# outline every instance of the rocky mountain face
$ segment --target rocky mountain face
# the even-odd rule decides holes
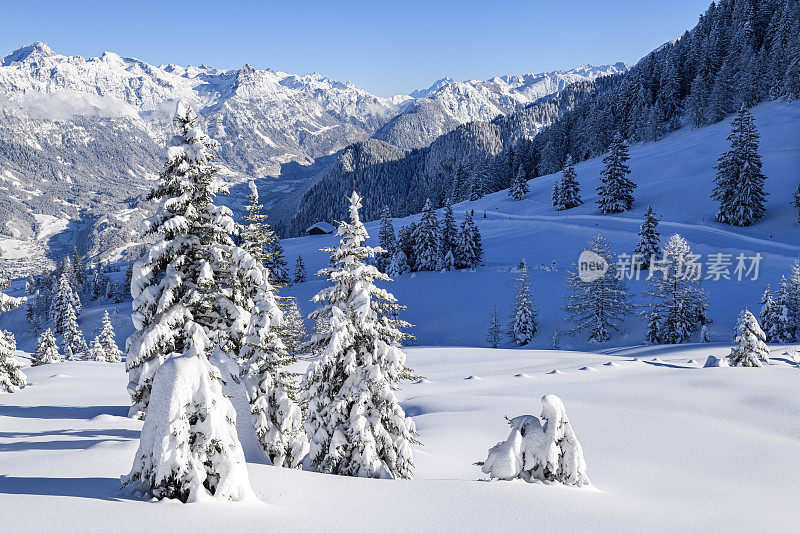
[[[406,150],[428,146],[433,140],[463,124],[476,121],[490,121],[499,115],[508,115],[520,110],[542,98],[559,92],[569,85],[577,82],[591,81],[599,77],[625,72],[628,67],[621,62],[613,65],[597,66],[586,65],[570,70],[536,74],[495,77],[485,81],[474,80],[458,82],[450,78],[444,78],[436,82],[428,89],[416,91],[410,95],[414,99],[407,103],[405,109],[379,129],[373,137]]]
[[[624,69],[624,65],[589,67],[547,74],[502,77],[484,81],[456,82],[448,78],[410,96],[379,98],[356,86],[316,74],[301,76],[246,66],[233,71],[208,67],[156,66],[108,52],[97,58],[59,55],[40,42],[13,51],[0,61],[0,239],[5,243],[0,259],[4,264],[36,255],[38,266],[47,265],[47,257],[57,258],[76,245],[84,256],[126,256],[141,221],[150,207],[141,199],[161,169],[174,105],[180,98],[193,104],[205,121],[210,135],[220,142],[218,154],[223,176],[233,184],[232,195],[222,201],[236,208],[247,195],[240,183],[254,177],[268,207],[290,197],[297,199],[337,158],[330,156],[357,142],[372,138],[394,145],[391,157],[400,157],[401,151],[423,146],[459,125],[509,113],[568,84]]]

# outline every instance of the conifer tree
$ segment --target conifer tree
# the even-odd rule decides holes
[[[797,222],[800,223],[800,185],[798,185],[793,195],[793,199],[791,203],[795,208],[797,212]]]
[[[279,289],[291,284],[286,261],[284,255],[284,251],[279,239],[275,238],[269,242],[267,247],[268,253],[268,258],[265,265],[270,276],[272,284]]]
[[[431,271],[438,270],[442,262],[440,251],[439,226],[435,211],[430,201],[431,200],[427,200],[421,216],[420,220],[416,226],[414,236],[414,246],[416,262],[414,266],[416,271]]]
[[[390,277],[395,278],[405,273],[410,271],[406,254],[401,250],[399,248],[392,258],[387,273]]]
[[[624,281],[617,276],[615,255],[610,245],[602,235],[598,234],[588,242],[585,249],[599,255],[608,265],[606,272],[595,279],[584,281],[578,273],[578,265],[574,265],[575,271],[568,273],[567,286],[572,293],[566,296],[565,310],[569,316],[567,320],[573,323],[571,334],[587,331],[589,343],[600,343],[610,340],[612,331],[618,331],[623,319],[632,312],[633,308]]]
[[[760,301],[761,307],[759,314],[759,321],[768,341],[772,342],[772,335],[774,331],[775,321],[775,304],[771,288],[768,283]]]
[[[86,275],[86,268],[77,250],[74,246],[71,260],[72,276],[75,281],[75,288],[79,293],[86,285],[87,280]]]
[[[711,341],[710,333],[708,324],[703,324],[701,328],[700,335],[700,341],[704,343],[710,343]]]
[[[466,213],[458,235],[458,240],[454,256],[455,262],[457,268],[475,268],[483,263],[483,248],[480,234],[469,213]]]
[[[26,376],[22,370],[23,366],[14,356],[14,352],[16,349],[16,344],[14,336],[9,331],[0,331],[0,392],[12,393],[25,386],[27,382]],[[0,314],[9,311],[18,307],[25,303],[26,298],[19,298],[8,296],[3,292],[10,284],[9,280],[4,276],[0,276]]]
[[[775,295],[772,307],[772,311],[768,316],[767,324],[762,328],[770,342],[783,343],[787,343],[793,341],[795,325],[792,321],[791,315],[792,301],[793,297],[790,285],[782,275],[778,291]]]
[[[53,302],[54,324],[56,333],[62,334],[65,332],[66,322],[69,318],[70,314],[68,308],[72,309],[71,315],[73,322],[82,309],[80,299],[70,283],[70,276],[66,271],[60,275],[57,291],[54,297]]]
[[[660,260],[660,236],[657,228],[658,220],[653,211],[652,206],[648,206],[639,233],[639,242],[634,251],[635,258],[638,262],[641,269],[648,269],[652,261]]]
[[[456,268],[455,263],[455,258],[453,254],[453,249],[448,249],[443,259],[442,266],[442,270],[447,271],[451,271]]]
[[[562,174],[561,184],[558,190],[558,199],[557,204],[558,210],[564,210],[573,208],[583,204],[580,195],[580,188],[576,173],[574,169],[574,163],[572,157],[568,154],[566,158]]]
[[[508,190],[508,196],[516,200],[522,200],[529,191],[529,187],[526,174],[522,165],[519,166],[513,178],[511,186]]]
[[[597,188],[599,196],[598,205],[602,213],[606,214],[613,213],[619,213],[631,209],[634,203],[633,190],[637,187],[627,176],[630,172],[627,162],[630,158],[627,145],[618,132],[612,140],[608,153],[603,159],[604,168],[601,174],[602,185]]]
[[[261,212],[263,207],[260,203],[258,191],[254,181],[248,181],[249,188],[248,203],[245,207],[246,213],[242,218],[248,223],[239,226],[239,232],[242,242],[242,248],[265,267],[271,259],[271,244],[277,237],[271,227],[266,223],[267,215]]]
[[[280,326],[281,338],[290,356],[294,358],[299,358],[305,353],[303,348],[308,336],[300,310],[295,299],[293,297],[287,306],[283,317],[283,321]]]
[[[450,199],[448,198],[445,204],[443,218],[442,218],[440,234],[441,252],[442,256],[446,258],[449,251],[453,256],[457,245],[458,235],[458,230]]]
[[[528,278],[528,274],[527,265],[523,262],[522,266],[519,271],[519,275],[517,279],[515,299],[510,329],[511,337],[518,346],[523,346],[531,342],[537,331],[536,311],[533,299],[533,295]]]
[[[373,249],[364,245],[368,235],[358,216],[362,198],[354,191],[350,198],[350,222],[341,222],[337,233],[341,238],[339,247],[326,249],[334,265],[319,272],[331,281],[333,285],[319,292],[314,299],[324,305],[311,314],[311,318],[328,322],[326,328],[315,333],[309,344],[310,350],[321,358],[310,365],[302,384],[303,397],[307,408],[306,430],[311,442],[308,463],[316,471],[340,475],[410,479],[413,474],[412,445],[415,441],[415,428],[412,420],[406,416],[393,391],[401,381],[411,377],[400,343],[409,336],[400,329],[409,325],[392,317],[400,308],[392,295],[374,285],[373,280],[390,281],[387,276],[364,261],[375,254]]]
[[[105,311],[102,321],[102,327],[99,339],[105,361],[114,363],[121,362],[121,352],[116,343],[115,338],[115,334],[108,311]]]
[[[699,271],[692,270],[698,258],[691,250],[687,242],[679,234],[673,234],[663,250],[663,263],[659,272],[650,279],[650,287],[644,294],[651,298],[650,311],[658,314],[661,320],[658,330],[661,343],[674,344],[686,342],[701,325],[709,322],[707,315],[707,304],[708,296],[701,286],[701,277]]]
[[[48,327],[39,337],[36,351],[33,356],[31,364],[33,366],[41,366],[39,365],[61,362],[61,357],[59,353],[55,338],[51,330]]]
[[[393,257],[397,249],[397,241],[388,206],[383,208],[378,236],[379,246],[385,251],[375,257],[375,264],[380,271],[386,273]]]
[[[764,183],[765,177],[762,172],[762,162],[758,153],[759,137],[752,115],[743,105],[732,123],[732,133],[726,138],[731,144],[731,149],[720,157],[716,166],[715,186],[711,197],[720,204],[716,217],[716,221],[738,226],[751,226],[765,215],[765,198]]]
[[[489,325],[486,336],[487,342],[491,348],[497,349],[502,341],[502,328],[496,304],[493,306],[490,315]]]
[[[557,208],[559,207],[560,203],[560,198],[559,181],[556,179],[553,186],[552,193],[552,205]]]
[[[307,279],[307,274],[305,266],[301,256],[298,255],[295,266],[294,279],[294,283],[304,283]]]
[[[749,310],[744,310],[740,313],[736,327],[736,334],[731,352],[727,357],[730,366],[759,367],[770,363],[769,350],[765,342],[765,336],[756,319]]]
[[[300,407],[295,400],[295,386],[287,367],[297,360],[285,347],[278,333],[283,318],[283,314],[276,301],[269,282],[266,278],[255,299],[255,305],[251,315],[242,354],[244,362],[241,374],[246,386],[256,434],[262,447],[274,466],[295,468],[308,451],[308,441],[303,429],[303,419]]]
[[[70,303],[67,303],[63,318],[61,321],[63,337],[63,343],[65,358],[69,360],[80,354],[87,354],[88,350],[84,336],[77,323],[77,318],[74,309]]]
[[[158,202],[155,214],[144,222],[145,235],[156,237],[156,241],[134,265],[131,292],[134,298],[132,320],[136,330],[127,342],[126,368],[129,375],[128,390],[132,400],[130,415],[141,417],[146,413],[155,372],[168,359],[186,354],[207,359],[216,346],[236,355],[242,344],[254,292],[266,274],[258,260],[232,242],[234,223],[229,208],[213,204],[215,195],[227,192],[227,186],[216,176],[217,170],[212,152],[216,145],[201,129],[196,112],[182,100],[176,107],[175,122],[178,132],[168,147],[166,164],[157,183],[147,198]],[[217,401],[207,395],[202,400]]]
[[[644,342],[646,344],[655,345],[660,343],[660,336],[659,334],[661,318],[658,311],[653,311],[643,313],[647,319],[646,333]]]

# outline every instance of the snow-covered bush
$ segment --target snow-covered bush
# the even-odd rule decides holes
[[[185,502],[206,500],[212,498],[241,501],[255,499],[249,481],[244,455],[236,433],[236,415],[233,405],[223,394],[218,370],[203,355],[190,352],[185,355],[168,359],[158,369],[154,376],[147,415],[141,433],[140,442],[130,474],[122,477],[123,488],[132,494],[148,495],[158,498],[174,498]],[[194,339],[204,352],[203,344],[207,341],[199,326],[194,325]]]
[[[760,367],[764,364],[769,364],[769,349],[765,342],[765,335],[753,314],[749,310],[745,310],[740,313],[736,328],[736,334],[731,352],[727,357],[730,366]]]
[[[491,478],[507,480],[520,478],[530,482],[534,481],[555,482],[578,486],[589,485],[590,481],[586,473],[586,465],[581,446],[577,440],[568,419],[562,399],[554,395],[547,395],[542,397],[543,410],[540,419],[532,415],[517,416],[509,421],[512,429],[507,439],[492,447],[486,460],[480,464],[484,473],[489,474]]]

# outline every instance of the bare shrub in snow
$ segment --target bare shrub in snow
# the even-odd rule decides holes
[[[507,439],[492,447],[486,460],[478,465],[482,465],[482,471],[495,479],[509,480],[519,478],[531,482],[535,481],[554,482],[578,486],[589,485],[590,481],[586,473],[586,466],[581,446],[577,440],[568,419],[562,399],[554,395],[547,395],[542,397],[543,410],[540,419],[532,415],[522,415],[509,420],[512,429]]]

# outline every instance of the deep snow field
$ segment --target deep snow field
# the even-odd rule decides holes
[[[474,210],[486,253],[484,266],[474,271],[407,273],[387,286],[408,309],[402,317],[413,323],[420,347],[407,348],[409,366],[425,379],[404,385],[399,394],[407,413],[415,419],[423,445],[415,448],[415,480],[395,481],[346,478],[266,466],[252,441],[244,440],[251,482],[263,505],[151,503],[126,498],[119,491],[119,476],[130,470],[142,423],[126,418],[129,401],[123,364],[68,362],[25,369],[31,385],[17,393],[0,395],[0,503],[4,531],[365,530],[654,530],[793,530],[800,524],[797,487],[800,476],[800,369],[796,347],[772,345],[773,365],[765,368],[700,368],[708,355],[727,355],[737,314],[746,306],[756,313],[766,282],[774,287],[800,253],[800,226],[789,202],[800,177],[800,103],[771,102],[754,109],[769,194],[767,218],[752,228],[734,228],[713,222],[716,205],[709,199],[717,156],[727,149],[728,121],[698,130],[681,130],[656,143],[631,147],[631,178],[638,183],[635,209],[619,216],[600,215],[594,203],[601,163],[598,158],[576,165],[585,205],[560,214],[549,204],[554,175],[531,180],[531,193],[522,201],[509,200],[504,191],[454,206],[459,224],[466,210]],[[644,326],[633,316],[609,344],[590,346],[580,337],[562,337],[562,351],[547,350],[554,327],[565,329],[562,310],[565,275],[589,238],[601,230],[619,253],[633,251],[643,212],[650,203],[663,220],[658,227],[664,243],[671,233],[680,231],[697,253],[763,254],[758,281],[709,281],[712,344],[641,347]],[[578,488],[488,480],[473,463],[485,459],[488,449],[509,434],[504,417],[541,413],[541,395],[560,395],[584,451],[593,488]],[[495,303],[506,321],[513,301],[513,268],[523,256],[528,260],[541,326],[533,344],[523,349],[494,350],[483,347],[491,305]],[[328,261],[317,249],[336,243],[334,235],[283,240],[290,271],[301,253],[311,278],[282,292],[296,297],[304,314],[314,309],[309,298],[327,283],[311,275]],[[103,310],[109,309],[121,348],[131,331],[130,302],[85,308],[79,322],[87,338],[95,336]],[[23,308],[0,316],[0,328],[14,331],[22,359],[28,361],[36,342],[25,329]],[[628,283],[640,305],[645,282]],[[20,295],[24,280],[16,280],[8,294]],[[556,271],[540,269],[556,260]],[[378,222],[366,226],[376,237]],[[240,416],[240,428],[251,422]]]
[[[26,369],[32,385],[0,399],[0,503],[5,531],[60,531],[333,530],[346,531],[473,530],[709,530],[791,530],[800,520],[796,489],[800,465],[800,431],[798,427],[800,368],[789,363],[782,348],[773,350],[776,365],[765,368],[699,368],[708,354],[726,355],[728,346],[686,345],[678,347],[642,347],[598,353],[462,348],[409,348],[409,364],[426,379],[405,385],[400,394],[405,410],[415,419],[423,446],[415,447],[416,479],[409,481],[358,479],[271,467],[248,459],[251,482],[263,505],[230,503],[188,504],[131,500],[119,493],[119,475],[129,472],[142,423],[127,418],[124,364],[69,362]],[[473,463],[485,459],[488,448],[508,435],[505,415],[540,414],[540,396],[552,393],[563,398],[575,433],[582,444],[594,487],[582,488],[488,480]]]

